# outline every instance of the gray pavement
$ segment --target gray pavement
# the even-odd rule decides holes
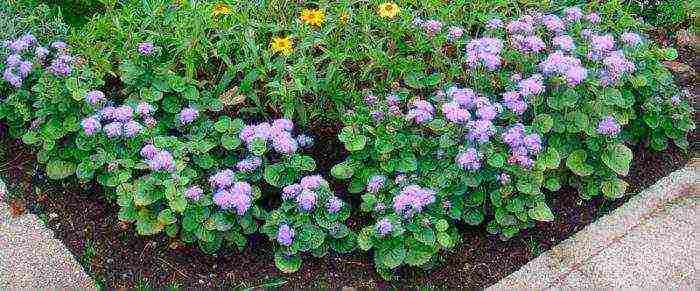
[[[58,240],[53,238],[53,232],[44,226],[37,216],[28,213],[18,217],[11,217],[9,206],[5,202],[3,198],[6,194],[6,187],[0,179],[0,289],[96,289],[96,285],[90,277],[86,274],[67,248]]]
[[[699,283],[697,271],[700,260],[697,236],[698,212],[700,197],[700,162],[696,160],[684,168],[671,174],[629,200],[624,205],[598,220],[524,266],[519,270],[489,288],[489,290],[512,289],[559,289],[598,288],[611,289],[698,290]]]

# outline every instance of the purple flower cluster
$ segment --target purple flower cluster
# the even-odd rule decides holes
[[[103,92],[98,90],[94,90],[89,92],[88,92],[85,97],[86,100],[89,104],[94,106],[98,104],[99,102],[106,101],[106,100],[105,96]]]
[[[594,34],[590,36],[590,50],[588,53],[588,58],[592,60],[599,60],[614,50],[615,42],[613,36],[609,34],[603,35],[598,35]]]
[[[393,226],[391,222],[388,218],[383,218],[377,222],[375,226],[377,234],[381,236],[387,235],[389,233],[393,230]]]
[[[22,55],[29,50],[32,46],[37,45],[35,52],[35,56],[40,65],[48,54],[48,49],[39,46],[35,37],[31,34],[27,34],[12,41],[7,41],[4,43],[6,47],[10,49],[12,53],[6,58],[5,63],[6,66],[3,72],[3,79],[11,84],[10,85],[16,88],[20,88],[27,77],[34,67],[34,63],[27,59],[23,59]]]
[[[542,78],[542,75],[538,74],[534,74],[528,78],[520,80],[518,84],[519,91],[522,97],[528,97],[540,94],[544,92],[545,88]]]
[[[433,120],[434,112],[434,108],[432,104],[425,100],[421,100],[419,99],[412,102],[408,112],[406,115],[406,120],[413,121],[419,124],[427,122]]]
[[[602,86],[605,86],[616,83],[623,74],[632,72],[636,70],[635,64],[627,59],[624,55],[622,51],[616,51],[611,53],[603,59],[603,63],[605,68],[599,72]]]
[[[222,209],[226,210],[235,208],[238,215],[244,215],[250,207],[252,202],[252,187],[246,182],[236,182],[227,188],[220,188],[213,194],[213,202]]]
[[[343,201],[337,197],[333,196],[328,199],[328,200],[326,204],[326,209],[327,209],[329,213],[336,213],[341,209],[343,205]]]
[[[251,148],[254,140],[258,139],[267,142],[272,142],[273,147],[276,152],[284,154],[290,154],[295,153],[299,145],[297,140],[293,137],[291,132],[294,127],[292,121],[285,119],[276,119],[272,124],[265,122],[254,125],[247,125],[240,132],[239,137],[247,144],[248,148]]]
[[[565,20],[568,22],[574,22],[578,21],[583,17],[583,13],[580,8],[576,7],[570,7],[565,10]]]
[[[597,130],[598,133],[604,135],[612,136],[616,135],[621,131],[621,127],[620,125],[614,117],[610,116],[606,116],[598,123]]]
[[[542,21],[545,27],[552,32],[558,33],[559,32],[563,31],[565,28],[565,24],[558,16],[550,14],[543,16]]]
[[[142,148],[140,152],[141,156],[145,159],[147,164],[152,171],[164,171],[173,172],[176,170],[176,166],[175,161],[171,153],[165,150],[160,150],[151,144],[148,144]]]
[[[67,54],[61,54],[55,57],[50,66],[49,69],[54,75],[64,77],[69,76],[72,72],[71,66],[73,62],[73,57]]]
[[[527,104],[521,97],[520,93],[517,91],[509,91],[502,94],[503,100],[503,104],[510,110],[517,115],[522,115],[527,109]]]
[[[118,107],[108,106],[104,107],[98,111],[98,113],[90,117],[84,118],[81,124],[86,135],[92,135],[102,129],[107,137],[111,138],[124,137],[135,137],[143,131],[143,126],[138,121],[134,120],[134,110],[131,106],[123,105]],[[94,106],[106,100],[105,95],[101,91],[95,90],[87,93],[85,97],[86,102]],[[150,117],[147,116],[143,119],[145,120]],[[107,123],[102,126],[102,122]]]
[[[199,112],[196,108],[192,107],[189,107],[182,109],[178,116],[178,121],[179,119],[180,124],[185,125],[191,123],[199,117]]]
[[[386,181],[386,177],[381,175],[375,175],[371,177],[370,177],[366,188],[367,192],[374,194],[378,193],[380,189],[384,186]]]
[[[552,40],[553,45],[560,49],[564,51],[571,51],[575,49],[575,46],[574,41],[570,36],[566,35],[561,35],[554,37]]]
[[[506,26],[506,30],[511,34],[521,33],[522,34],[530,34],[534,32],[535,26],[535,18],[530,15],[525,15],[517,19],[510,21]]]
[[[145,56],[149,56],[153,54],[155,50],[153,43],[149,42],[141,42],[143,43],[139,43],[138,46],[137,50],[140,54]]]
[[[436,198],[435,196],[436,192],[435,191],[423,188],[417,185],[410,185],[403,188],[400,193],[393,198],[393,207],[395,212],[405,217],[409,217],[416,213],[420,213],[423,209],[425,207],[435,202]]]
[[[314,192],[322,188],[327,188],[328,183],[320,175],[310,175],[302,178],[298,184],[292,184],[284,187],[282,191],[282,199],[286,201],[287,200],[295,199],[300,209],[304,211],[312,211],[317,203],[318,194]],[[331,208],[327,200],[327,206],[330,212]]]
[[[557,51],[552,53],[544,60],[539,65],[540,68],[545,75],[560,74],[565,78],[569,86],[574,86],[580,84],[588,75],[588,70],[582,66],[580,60],[572,56],[567,56],[561,51]]]
[[[595,12],[591,12],[584,17],[586,21],[591,22],[589,23],[595,24],[601,21],[601,19],[599,15]]]
[[[526,53],[531,53],[535,54],[541,52],[546,48],[546,44],[544,42],[540,37],[533,35],[526,36],[522,35],[513,35],[511,38],[511,43],[512,47],[521,52]]]
[[[481,154],[479,154],[475,148],[469,148],[457,156],[455,160],[458,166],[464,170],[475,171],[479,170],[481,167],[481,162],[482,158]]]
[[[622,42],[628,45],[635,46],[641,43],[641,39],[640,35],[636,33],[626,32],[621,35],[620,38]]]
[[[523,124],[517,123],[508,128],[501,136],[503,142],[509,146],[511,154],[508,160],[508,164],[518,164],[529,169],[534,163],[530,155],[537,155],[542,149],[542,144],[540,136],[535,133],[526,135],[524,131],[525,129]]]
[[[435,95],[444,95],[448,100],[442,106],[443,114],[448,121],[459,124],[464,124],[469,131],[467,136],[470,140],[482,143],[487,141],[495,132],[493,121],[501,111],[501,105],[498,103],[491,103],[487,97],[477,95],[474,91],[468,88],[462,88],[454,86],[445,91],[438,91]],[[472,113],[468,110],[474,110],[475,119],[472,121]]]
[[[185,197],[196,201],[197,200],[199,200],[203,194],[203,190],[198,186],[190,186],[185,190],[184,195]]]
[[[295,234],[294,230],[286,224],[283,224],[279,226],[277,234],[277,239],[278,243],[283,246],[287,246],[287,247],[292,245]]]
[[[448,29],[447,35],[447,39],[452,42],[453,42],[459,39],[463,36],[464,32],[464,29],[460,27],[454,26],[450,26]]]
[[[443,24],[443,23],[437,20],[426,20],[428,21],[423,21],[420,23],[420,27],[422,27],[429,36],[433,36],[440,32],[442,30]]]
[[[499,18],[494,18],[490,20],[489,20],[486,25],[486,28],[490,30],[494,30],[502,27],[503,25],[503,21]]]
[[[497,38],[485,37],[483,38],[475,39],[468,42],[466,48],[467,64],[472,68],[482,65],[486,67],[488,70],[492,71],[498,68],[501,64],[501,59],[500,54],[503,47],[503,42]]]
[[[240,161],[236,164],[236,169],[240,172],[250,172],[254,171],[259,168],[262,164],[262,160],[261,158],[256,156],[252,156],[252,157],[247,158]]]

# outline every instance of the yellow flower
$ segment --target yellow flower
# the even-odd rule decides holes
[[[212,15],[216,17],[216,16],[223,15],[229,15],[231,12],[231,8],[228,4],[224,3],[220,3],[215,5],[213,10]]]
[[[323,10],[315,9],[303,9],[301,13],[300,19],[307,24],[319,27],[322,25],[325,20],[325,13]]]
[[[271,47],[274,52],[279,52],[283,54],[288,55],[292,52],[294,43],[292,39],[289,37],[274,37],[271,42]]]
[[[349,14],[346,12],[342,12],[339,16],[339,21],[344,25],[346,25],[349,21]]]
[[[388,18],[393,18],[399,13],[400,9],[398,5],[392,2],[386,2],[381,4],[380,4],[378,8],[378,14],[383,17]]]

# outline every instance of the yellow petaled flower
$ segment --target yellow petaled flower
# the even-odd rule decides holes
[[[279,52],[283,54],[288,55],[292,52],[293,48],[293,40],[289,37],[274,37],[271,42],[271,47],[274,52]]]
[[[346,12],[342,12],[339,16],[339,21],[344,25],[346,25],[349,21],[349,14]]]
[[[383,17],[389,18],[393,18],[399,13],[400,9],[398,5],[392,2],[386,2],[381,4],[380,4],[378,8],[378,14]]]
[[[216,16],[223,15],[229,15],[231,12],[231,8],[228,4],[222,3],[220,3],[215,5],[213,10],[212,15],[216,17]]]
[[[322,25],[325,20],[325,12],[321,10],[317,9],[303,9],[301,13],[300,19],[307,24],[319,27]]]

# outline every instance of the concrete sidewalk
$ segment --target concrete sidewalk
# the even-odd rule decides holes
[[[527,264],[517,271],[489,288],[489,290],[511,289],[515,288],[526,289],[601,288],[696,290],[700,284],[696,270],[700,262],[697,235],[698,220],[697,213],[700,196],[700,163],[696,160],[684,168],[673,173],[637,195],[619,208],[595,222]]]
[[[96,289],[95,283],[83,270],[81,266],[61,242],[53,237],[53,233],[50,229],[46,228],[36,215],[27,213],[19,217],[12,217],[9,207],[2,198],[6,195],[6,187],[0,179],[0,289]]]

